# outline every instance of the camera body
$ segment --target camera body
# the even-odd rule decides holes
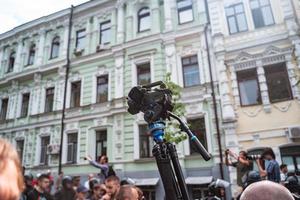
[[[128,95],[128,100],[127,102],[129,107],[128,112],[133,115],[139,113],[140,111],[144,113],[144,118],[146,122],[151,123],[160,120],[160,119],[165,120],[168,116],[168,111],[173,111],[172,100],[172,94],[171,90],[165,88],[165,86],[163,82],[160,81],[147,85],[133,87],[130,91]],[[155,88],[151,90],[151,88],[156,86],[160,84],[160,88]]]
[[[256,155],[248,155],[245,157],[249,160],[253,160],[262,159],[262,156],[258,154]]]

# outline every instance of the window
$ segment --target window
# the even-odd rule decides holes
[[[60,37],[57,36],[53,38],[51,46],[51,52],[50,59],[57,58],[59,54],[60,42]]]
[[[81,81],[76,81],[78,82],[73,82],[71,85],[71,101],[70,105],[71,109],[73,107],[78,107],[80,106],[81,90]]]
[[[258,28],[274,24],[273,14],[272,13],[272,9],[269,0],[251,0],[250,2],[250,6],[252,11],[252,15],[255,27],[256,28]]]
[[[237,72],[237,76],[239,91],[241,105],[246,106],[246,105],[250,105],[261,104],[261,98],[259,86],[257,78],[257,74],[256,69],[251,69],[249,70],[245,70]]]
[[[8,106],[8,98],[4,98],[6,99],[2,99],[1,104],[0,120],[1,121],[7,120],[6,119],[7,112]]]
[[[207,149],[206,132],[205,124],[205,120],[203,116],[202,118],[200,118],[188,120],[188,123],[191,130],[194,134],[199,140],[206,149]],[[193,145],[190,141],[190,154],[197,154],[198,152],[196,148],[195,149]]]
[[[41,137],[41,149],[40,160],[40,164],[44,165],[48,165],[48,159],[47,148],[50,143],[50,136],[45,136],[47,137]]]
[[[14,51],[12,52],[11,53],[9,59],[9,65],[8,63],[7,73],[13,72],[15,62],[16,54]]]
[[[137,67],[137,83],[138,85],[142,85],[151,83],[151,76],[150,67],[150,63],[147,63],[139,65]]]
[[[225,9],[226,11],[227,22],[228,24],[230,34],[236,33],[238,32],[247,31],[247,25],[245,13],[244,8],[242,3],[238,3],[240,4],[233,5]]]
[[[86,37],[85,33],[85,29],[83,29],[76,32],[76,48],[80,50],[85,48],[85,35]]]
[[[76,133],[71,133],[67,135],[67,163],[76,163],[77,159],[77,148],[78,134]]]
[[[108,22],[104,22],[100,24],[100,44],[104,44],[102,45],[108,44],[110,43],[111,33],[111,25],[110,21],[106,21]]]
[[[143,194],[145,200],[155,200],[155,195],[156,195],[155,191],[155,187],[151,186],[140,186],[138,187],[142,190]]]
[[[148,7],[143,7],[145,8],[141,8],[138,13],[138,32],[140,32],[145,31],[150,29],[150,11]]]
[[[27,94],[23,94],[22,97],[22,103],[21,112],[21,116],[19,117],[26,117],[28,114],[29,105],[30,93],[25,93]]]
[[[148,125],[144,124],[146,125],[139,125],[139,135],[140,153],[140,158],[147,158],[152,157],[152,147],[154,146],[154,142],[152,137],[150,133],[148,131]]]
[[[24,140],[23,139],[21,140],[16,140],[16,149],[19,156],[19,158],[22,164],[23,157],[24,145]]]
[[[178,17],[179,23],[179,24],[183,24],[184,23],[193,21],[193,15],[192,0],[177,0]]]
[[[33,65],[34,64],[35,54],[35,50],[36,52],[35,48],[36,48],[35,44],[32,44],[29,50],[28,62],[27,65]]]
[[[48,88],[47,90],[46,88],[46,92],[45,107],[45,112],[52,112],[53,110],[54,94],[54,88]]]
[[[95,158],[97,158],[99,156],[103,155],[107,155],[107,132],[106,130],[102,130],[100,131],[96,131],[96,151],[95,151],[96,153]]]
[[[191,185],[192,192],[192,196],[194,200],[197,200],[206,199],[206,197],[209,197],[209,192],[207,188],[209,187],[206,186],[205,188],[205,185],[193,185],[192,187]]]
[[[287,165],[289,173],[290,172],[295,172],[299,177],[300,173],[300,151],[299,153],[300,146],[295,144],[296,145],[292,144],[293,145],[288,144],[288,147],[286,144],[285,147],[281,147],[280,150],[282,162],[283,163]]]
[[[183,76],[184,82],[184,87],[188,87],[198,85],[200,84],[199,69],[197,57],[195,54],[194,56],[186,57],[187,58],[182,58]]]
[[[97,78],[97,101],[95,102],[100,103],[107,102],[108,100],[108,75],[103,75],[105,76],[101,76]]]
[[[277,64],[269,66],[264,67],[266,79],[267,79],[267,83],[270,101],[273,103],[274,102],[284,101],[285,100],[289,100],[293,98],[289,80],[286,68],[285,63],[279,63],[281,64]]]

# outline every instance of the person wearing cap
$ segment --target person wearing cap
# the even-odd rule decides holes
[[[85,187],[83,186],[79,186],[76,191],[76,200],[86,200],[86,196],[87,196],[89,190]]]
[[[75,191],[73,190],[72,179],[70,176],[65,176],[62,181],[62,189],[61,189],[55,193],[54,199],[57,200],[70,200],[75,199],[75,195],[76,195]]]

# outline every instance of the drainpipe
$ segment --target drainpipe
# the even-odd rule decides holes
[[[69,76],[70,60],[70,44],[72,28],[73,10],[75,6],[71,5],[70,12],[69,22],[68,33],[67,56],[66,54],[67,62],[65,66],[66,70],[65,75],[65,80],[63,96],[63,104],[61,121],[61,125],[60,142],[59,159],[58,172],[59,174],[62,170],[62,152],[63,144],[64,128],[65,124],[64,124],[66,105],[66,99],[67,85]]]
[[[205,6],[207,22],[205,25],[204,31],[205,37],[205,43],[207,51],[208,60],[210,79],[210,84],[212,91],[213,106],[214,110],[215,123],[216,127],[218,144],[219,150],[219,154],[220,160],[219,169],[221,177],[221,179],[224,179],[223,164],[223,160],[222,147],[220,129],[219,124],[219,120],[217,110],[217,105],[215,93],[213,76],[212,74],[212,70],[210,54],[210,50],[208,42],[208,33],[210,32],[208,28],[210,25],[210,18],[209,13],[207,0],[205,0]]]

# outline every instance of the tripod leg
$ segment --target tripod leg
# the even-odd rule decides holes
[[[175,145],[174,145],[170,143],[165,144],[167,145],[172,162],[173,166],[178,182],[181,192],[182,196],[184,200],[188,200],[190,199],[188,193],[187,185],[186,185],[182,171],[180,164],[178,160],[178,156]]]
[[[158,143],[160,144],[155,144],[152,151],[157,163],[158,168],[163,184],[165,190],[166,200],[175,200],[182,199],[176,180],[175,175],[173,171],[173,169],[171,165],[171,161],[169,156],[167,147],[165,143]]]

